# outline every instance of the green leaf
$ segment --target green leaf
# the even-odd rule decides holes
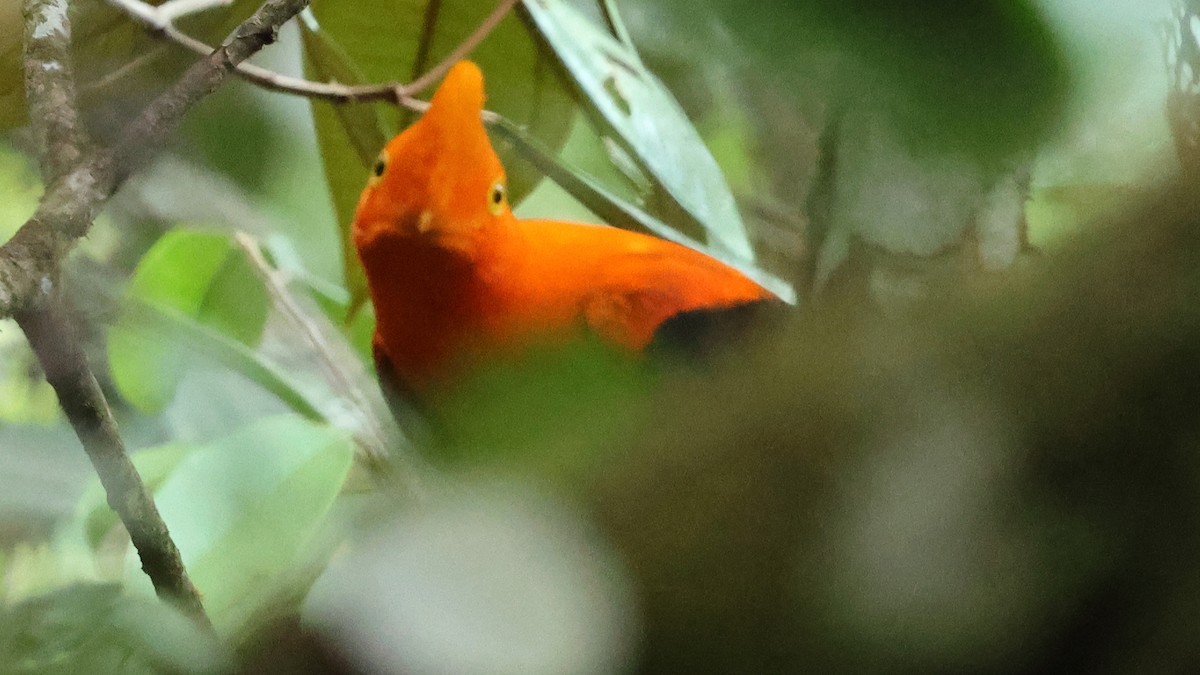
[[[156,503],[216,626],[226,633],[234,630],[274,597],[279,582],[297,559],[333,503],[352,464],[355,446],[347,433],[293,416],[263,419],[216,442],[193,449],[183,458],[155,494]],[[127,571],[130,582],[146,587],[149,583],[131,557]]]
[[[126,292],[130,299],[188,317],[248,345],[257,343],[264,327],[268,305],[267,294],[242,253],[225,235],[178,230],[167,234],[149,250],[138,266]],[[123,318],[110,330],[108,352],[114,381],[124,397],[134,406],[146,412],[157,412],[169,402],[185,368],[187,351],[184,346],[160,333],[148,330]]]
[[[325,420],[321,402],[309,394],[294,381],[289,374],[261,356],[248,346],[202,324],[193,318],[169,308],[157,307],[133,298],[127,298],[123,308],[122,321],[131,330],[142,331],[181,348],[188,353],[193,352],[211,359],[242,375],[275,395],[296,413],[310,420],[319,421]]]
[[[648,394],[653,391],[654,375],[643,363],[629,359],[627,354],[597,338],[535,349],[514,361],[489,365],[472,374],[439,407],[438,427],[444,440],[430,450],[449,462],[501,463],[507,466],[534,466],[555,473],[583,473],[603,460],[643,423]]]
[[[721,171],[684,112],[659,79],[647,70],[632,47],[604,31],[562,0],[532,0],[522,6],[584,94],[594,118],[612,138],[620,143],[705,235],[709,246],[724,253],[721,258],[754,261],[754,253],[736,204]]]
[[[228,657],[215,640],[170,606],[155,599],[125,595],[117,584],[89,584],[73,586],[27,600],[0,611],[0,658],[6,673],[162,673],[220,673],[229,670]]]
[[[313,99],[311,106],[315,129],[326,177],[338,222],[343,259],[343,281],[350,295],[346,316],[351,318],[367,296],[366,278],[353,247],[351,225],[357,205],[359,192],[364,188],[365,168],[370,167],[392,131],[385,128],[374,106],[362,104],[335,105]],[[346,84],[363,84],[366,80],[353,66],[345,54],[325,32],[312,30],[302,23],[301,30],[306,78],[317,81],[334,81]]]
[[[336,105],[314,100],[314,117],[320,112],[333,112],[342,130],[346,132],[345,139],[363,167],[370,167],[377,157],[380,149],[395,130],[385,127],[374,106],[352,104]],[[315,31],[306,24],[301,24],[301,32],[306,76],[312,80],[353,85],[365,83],[365,78],[352,64],[348,55],[323,31]]]

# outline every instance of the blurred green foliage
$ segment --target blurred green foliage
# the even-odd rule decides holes
[[[855,106],[865,99],[883,102],[901,118],[912,148],[933,153],[962,152],[999,164],[1022,146],[1029,147],[1045,137],[1056,121],[1069,92],[1069,68],[1065,55],[1038,6],[1029,1],[964,0],[955,4],[921,0],[902,4],[862,0],[807,0],[801,3],[784,0],[752,4],[737,0],[710,0],[700,4],[673,4],[674,14],[695,24],[715,15],[758,59],[759,67],[769,68],[777,81],[795,86],[810,78],[822,79],[836,106]]]
[[[51,423],[58,419],[57,402],[52,391],[46,383],[28,378],[28,370],[32,365],[33,356],[24,349],[18,331],[3,331],[0,335],[0,350],[14,356],[4,359],[0,369],[0,420],[30,423]],[[36,171],[20,154],[0,147],[0,193],[6,197],[0,201],[0,238],[7,240],[16,231],[23,219],[36,208],[39,191],[39,181]]]
[[[188,619],[160,602],[126,594],[117,583],[72,586],[4,608],[0,620],[0,653],[4,654],[5,671],[12,673],[46,674],[97,673],[175,673],[202,674],[226,672],[232,662],[216,641],[193,626]]]
[[[605,454],[645,420],[640,415],[654,387],[654,374],[647,364],[629,360],[628,355],[594,339],[577,344],[549,345],[533,350],[517,362],[482,369],[439,405],[435,422],[443,436],[430,449],[447,466],[479,463],[518,467],[550,475],[579,476],[588,474],[609,458]]]
[[[228,636],[236,633],[282,593],[288,593],[286,583],[304,580],[289,578],[285,571],[309,563],[307,556],[324,555],[308,548],[345,480],[355,449],[346,433],[292,416],[264,418],[209,445],[171,445],[143,450],[135,457],[139,470],[146,472],[159,509],[168,523],[192,579],[204,597],[206,608],[218,631]],[[118,524],[108,516],[105,495],[96,482],[83,494],[77,527],[87,532],[92,546],[98,550],[105,541],[97,535]],[[132,550],[126,551],[123,577],[127,587],[152,592]]]

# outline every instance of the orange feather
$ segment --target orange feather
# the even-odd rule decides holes
[[[505,171],[490,143],[481,120],[484,98],[483,77],[477,66],[464,60],[451,69],[422,118],[388,143],[359,202],[353,225],[353,240],[366,273],[377,322],[374,339],[377,362],[386,362],[405,388],[418,392],[449,382],[464,367],[518,352],[533,344],[569,339],[587,330],[634,352],[644,349],[664,320],[687,310],[725,308],[774,296],[729,266],[692,249],[654,237],[604,226],[515,218],[505,198]]]

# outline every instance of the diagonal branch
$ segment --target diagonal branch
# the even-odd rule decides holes
[[[41,154],[41,171],[47,187],[36,212],[0,250],[0,317],[12,316],[21,327],[104,486],[110,505],[121,519],[159,596],[171,601],[205,625],[211,625],[175,545],[150,496],[128,456],[107,403],[61,305],[57,290],[60,264],[78,239],[87,233],[93,219],[125,177],[163,144],[192,105],[216,89],[243,60],[275,40],[277,28],[307,6],[308,0],[268,0],[219,47],[188,69],[176,83],[150,103],[123,131],[113,148],[91,149],[79,116],[70,54],[71,34],[67,0],[25,0],[25,71],[29,116]],[[219,0],[173,0],[174,11],[185,11]]]
[[[184,567],[182,559],[150,495],[129,458],[106,401],[64,312],[51,275],[42,275],[37,282],[37,301],[24,302],[14,315],[98,475],[114,511],[118,514],[139,554],[144,569],[160,596],[173,602],[203,625],[211,626],[200,599]],[[71,31],[66,0],[27,0],[24,6],[26,22],[24,63],[31,124],[40,152],[43,181],[79,189],[79,195],[98,197],[75,173],[77,166],[87,166],[82,160],[89,144],[79,117],[70,49]],[[54,271],[71,246],[71,232],[87,228],[56,221],[46,210],[54,204],[44,199],[39,209],[39,227],[23,228],[5,251],[32,254],[35,247],[25,246],[39,229],[47,233],[51,247],[48,258],[40,259]],[[17,263],[38,259],[17,257]]]
[[[302,95],[306,97],[337,103],[381,101],[404,105],[411,97],[411,91],[399,82],[356,86],[333,83],[321,83],[288,76],[248,63],[240,63],[236,69],[236,75],[267,90]],[[107,0],[113,5],[144,25],[147,29],[171,42],[195,53],[205,55],[213,51],[209,45],[179,30],[172,22],[174,16],[163,12],[161,7],[155,7],[139,0]]]
[[[196,103],[216,90],[242,62],[276,40],[279,27],[308,5],[308,0],[268,0],[254,14],[241,24],[225,42],[206,57],[189,68],[175,84],[149,104],[133,122],[127,126],[113,150],[119,173],[124,174],[136,167],[144,157],[159,149],[170,134],[174,132],[185,113]]]
[[[41,289],[57,279],[59,262],[77,238],[86,234],[93,219],[124,178],[153,152],[158,150],[193,104],[217,88],[241,62],[274,40],[277,28],[307,5],[309,0],[269,0],[243,23],[225,43],[188,69],[179,81],[156,99],[126,128],[114,148],[86,154],[56,180],[50,181],[37,211],[13,238],[0,249],[0,319],[43,299]],[[65,7],[64,0],[26,0],[34,7],[45,5]],[[54,72],[51,61],[42,61],[34,67]],[[36,117],[36,104],[31,104],[31,117]]]
[[[413,96],[428,88],[444,75],[454,63],[463,58],[493,31],[519,0],[501,0],[470,36],[464,40],[444,59],[408,84],[397,82],[361,85],[316,82],[285,75],[248,63],[239,64],[235,71],[238,76],[264,89],[334,103],[384,102],[402,106],[421,113],[428,105]],[[199,54],[207,54],[212,50],[207,44],[179,30],[171,21],[176,15],[163,11],[168,5],[156,7],[139,0],[107,0],[112,4],[143,24],[151,31],[184,48]]]
[[[17,313],[15,319],[27,337],[48,381],[56,392],[61,407],[81,442],[106,492],[108,504],[117,513],[139,555],[143,570],[151,580],[159,596],[174,603],[184,612],[206,625],[211,626],[197,591],[190,580],[180,554],[146,487],[128,455],[102,391],[89,366],[73,330],[58,301],[54,300],[34,308]]]

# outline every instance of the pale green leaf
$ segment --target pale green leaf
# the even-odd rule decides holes
[[[245,377],[273,394],[296,413],[310,420],[319,421],[326,419],[322,412],[322,402],[304,389],[285,371],[260,355],[255,350],[225,334],[203,324],[194,318],[170,308],[158,307],[136,299],[126,299],[121,320],[132,330],[142,331],[181,348],[187,353],[194,353],[211,360]]]
[[[240,250],[235,249],[226,235],[178,230],[167,234],[148,251],[139,264],[127,292],[130,299],[188,317],[228,335],[245,344],[255,344],[259,338],[265,322],[268,302],[265,291]],[[149,330],[123,318],[110,330],[108,352],[113,378],[122,394],[132,405],[146,412],[158,411],[169,402],[186,366],[187,347],[160,332]]]
[[[221,631],[231,631],[269,602],[286,572],[297,561],[340,490],[353,461],[354,444],[348,433],[294,416],[266,418],[213,443],[195,448],[177,465],[155,494],[155,500],[211,617]],[[149,585],[133,559],[128,565],[129,580],[144,586]]]
[[[584,94],[603,130],[628,149],[632,156],[702,230],[710,247],[726,253],[720,257],[753,261],[754,253],[733,197],[718,166],[684,112],[659,79],[647,70],[631,47],[606,32],[562,0],[532,0],[522,5]]]

